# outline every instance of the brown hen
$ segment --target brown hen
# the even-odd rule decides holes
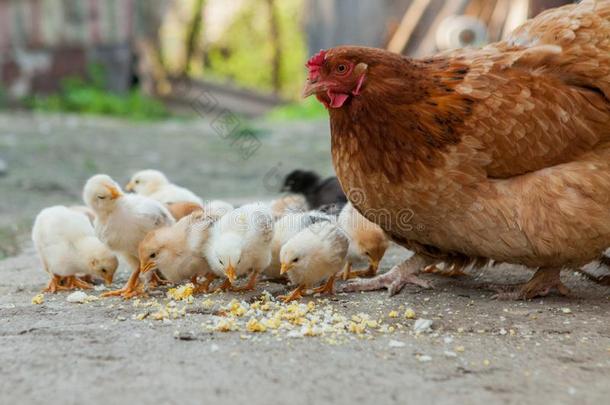
[[[414,251],[414,256],[384,275],[347,284],[346,291],[386,288],[395,294],[405,283],[414,281],[421,268],[441,262],[457,266],[482,265],[491,260],[524,265],[538,269],[533,279],[516,292],[520,299],[546,294],[553,288],[568,293],[559,278],[560,269],[579,267],[599,257],[610,244],[610,1],[586,1],[580,4],[549,10],[518,28],[507,40],[480,49],[460,50],[417,61],[381,50],[358,47],[340,47],[321,52],[308,61],[309,75],[304,95],[314,95],[329,108],[334,166],[341,184],[354,206],[368,219],[379,224],[398,243]]]

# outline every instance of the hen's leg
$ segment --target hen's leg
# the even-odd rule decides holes
[[[506,299],[525,300],[537,297],[542,297],[546,296],[554,290],[564,296],[570,296],[570,290],[561,282],[560,275],[561,269],[553,268],[543,268],[538,270],[537,270],[533,277],[526,283],[514,291],[498,293],[497,298],[500,299]]]
[[[402,263],[395,266],[388,272],[370,279],[353,280],[340,287],[337,291],[344,292],[353,292],[378,290],[386,288],[391,296],[399,292],[407,284],[413,284],[425,288],[431,288],[430,284],[426,281],[419,278],[418,275],[422,269],[431,264],[429,260],[419,255],[415,255]]]

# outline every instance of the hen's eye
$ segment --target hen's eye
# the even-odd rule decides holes
[[[347,68],[348,67],[344,64],[341,64],[337,66],[337,72],[342,73],[346,72]]]
[[[151,253],[149,257],[152,259],[154,259],[156,257],[156,253]]]

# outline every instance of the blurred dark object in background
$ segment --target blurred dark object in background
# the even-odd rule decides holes
[[[286,176],[281,191],[298,194],[302,194],[305,198],[310,209],[321,210],[330,214],[337,215],[343,206],[347,203],[347,199],[339,183],[337,177],[330,177],[323,180],[318,174],[312,171],[296,170]]]
[[[567,4],[576,3],[572,0],[530,0],[530,7],[529,14],[530,18],[536,16],[542,12],[548,9],[562,6]]]

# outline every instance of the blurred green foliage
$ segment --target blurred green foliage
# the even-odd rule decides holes
[[[277,121],[286,121],[302,119],[305,120],[322,119],[327,118],[328,114],[324,106],[314,97],[309,97],[301,102],[285,105],[274,109],[268,113],[266,118]]]
[[[272,90],[272,77],[273,43],[271,39],[268,7],[265,0],[246,0],[231,22],[220,40],[207,44],[207,66],[194,70],[193,74],[207,79],[220,80],[231,80],[239,85],[268,91]],[[292,99],[297,98],[305,77],[305,70],[303,65],[307,55],[306,44],[300,21],[303,0],[281,0],[276,2],[279,30],[279,46],[281,50],[280,71],[281,95]]]
[[[105,115],[143,121],[167,118],[170,114],[162,103],[150,97],[144,95],[137,89],[121,94],[111,92],[105,89],[105,74],[100,65],[91,65],[88,70],[88,80],[75,77],[62,80],[59,92],[48,96],[30,96],[25,101],[26,105],[37,111],[66,112],[71,112],[87,114]]]

